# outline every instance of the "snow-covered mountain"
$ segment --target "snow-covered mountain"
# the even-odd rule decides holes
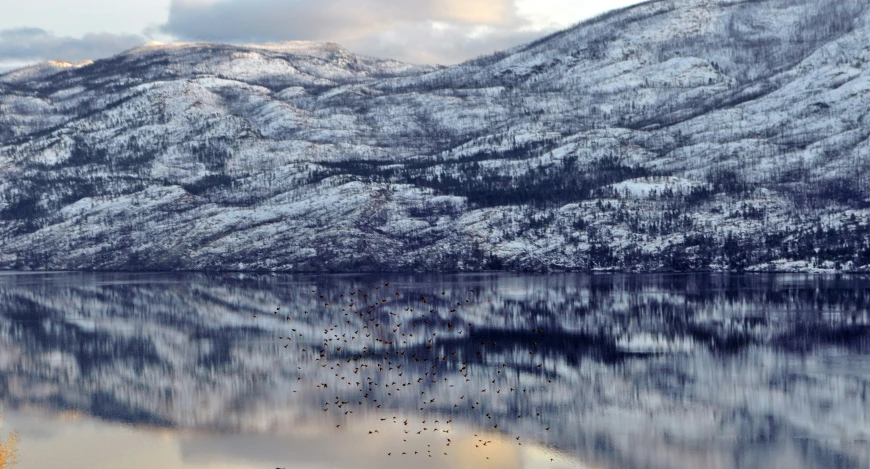
[[[870,270],[870,0],[660,0],[613,12],[526,45],[452,67],[422,67],[354,55],[334,44],[300,43],[236,46],[213,44],[151,44],[108,59],[82,64],[45,64],[0,75],[0,267],[9,269],[376,270],[584,270],[595,269],[680,270],[733,269],[776,270]]]

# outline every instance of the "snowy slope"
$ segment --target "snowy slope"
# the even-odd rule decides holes
[[[529,44],[452,67],[423,67],[354,55],[331,43],[299,43],[235,46],[216,44],[151,44],[86,66],[40,66],[0,76],[0,267],[22,269],[467,270],[494,269],[553,270],[627,269],[644,270],[867,270],[870,265],[870,126],[866,111],[870,106],[870,1],[770,0],[660,0],[613,12]]]

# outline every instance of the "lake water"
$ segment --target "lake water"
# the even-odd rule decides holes
[[[19,469],[44,468],[406,468],[868,468],[870,458],[870,279],[789,275],[577,275],[331,276],[41,273],[0,275],[0,394],[3,413],[2,432],[18,431]]]

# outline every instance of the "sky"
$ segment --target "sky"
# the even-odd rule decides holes
[[[76,62],[107,57],[151,41],[250,43],[308,40],[336,42],[353,52],[415,63],[451,64],[518,45],[604,12],[641,2],[637,0],[0,0],[0,71],[46,60]]]

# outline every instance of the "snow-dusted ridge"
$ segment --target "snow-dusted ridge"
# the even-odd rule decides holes
[[[89,65],[13,71],[0,77],[0,267],[23,269],[461,270],[700,270],[719,269],[861,271],[870,270],[870,65],[870,1],[766,0],[659,0],[615,12],[520,47],[451,67],[416,66],[353,54],[331,43],[147,45]]]

